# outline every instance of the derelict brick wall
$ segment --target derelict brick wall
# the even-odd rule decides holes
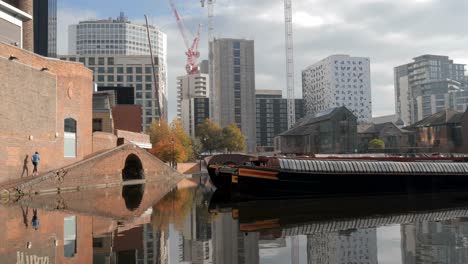
[[[11,123],[7,117],[15,116],[26,118],[15,121],[7,133],[0,129],[0,183],[19,178],[23,175],[32,173],[31,155],[37,150],[41,155],[41,161],[39,165],[39,173],[59,168],[82,159],[92,153],[92,72],[79,63],[66,62],[54,59],[49,59],[4,43],[0,43],[0,67],[10,67],[18,70],[6,74],[5,71],[0,71],[0,77],[2,89],[17,90],[16,94],[22,97],[41,97],[48,89],[39,92],[38,84],[47,86],[53,76],[56,80],[56,98],[45,96],[41,99],[34,100],[13,97],[2,93],[2,102],[8,100],[14,100],[6,111],[1,113],[0,123],[6,122]],[[64,158],[63,136],[64,132],[64,118],[74,118],[77,122],[77,158]],[[29,115],[33,111],[38,116],[45,116],[47,110],[51,117],[55,118],[56,125],[55,129],[50,129],[50,122],[36,121]],[[14,60],[8,60],[10,55],[18,58]],[[20,102],[27,102],[35,105],[24,105]],[[30,132],[32,138],[30,139],[25,132]],[[41,72],[41,68],[47,68],[46,71]],[[53,104],[55,104],[55,113],[53,113]]]
[[[117,145],[117,137],[114,135],[109,133],[101,132],[94,132],[93,135],[93,153],[99,152],[105,150],[111,149],[116,147]]]
[[[468,154],[468,108],[463,115],[461,120],[462,132],[462,141],[463,143],[461,149],[460,147],[460,152],[463,153]]]

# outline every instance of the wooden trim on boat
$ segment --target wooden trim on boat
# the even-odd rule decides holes
[[[247,232],[251,231],[255,231],[263,229],[268,229],[279,228],[281,227],[279,221],[279,219],[273,219],[269,220],[257,221],[255,223],[241,224],[239,229],[244,232],[247,231]]]
[[[239,217],[239,210],[237,209],[232,209],[232,216],[235,220],[236,219]]]
[[[238,176],[246,177],[250,177],[266,179],[273,180],[278,180],[278,172],[270,171],[263,171],[255,169],[239,168],[238,171]]]

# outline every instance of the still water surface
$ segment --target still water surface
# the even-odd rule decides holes
[[[395,196],[375,197],[338,197],[268,201],[233,202],[215,190],[206,179],[182,182],[176,190],[166,194],[156,184],[93,190],[49,196],[39,196],[4,202],[0,209],[0,263],[208,263],[341,263],[406,263],[468,263],[468,194]]]

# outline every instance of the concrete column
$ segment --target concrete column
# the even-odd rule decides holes
[[[33,22],[35,18],[32,18],[34,19],[23,23],[23,49],[25,49],[34,52],[34,31]],[[29,15],[33,16],[33,1],[35,0],[18,0],[17,3],[17,8],[29,14]]]

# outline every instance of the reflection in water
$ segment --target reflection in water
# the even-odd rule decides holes
[[[137,185],[127,185],[123,186],[122,191],[122,197],[124,198],[126,207],[130,210],[133,211],[137,209],[140,205],[142,201],[144,192],[144,186],[143,184],[139,184]]]
[[[401,225],[403,263],[407,264],[420,263],[468,263],[468,225],[467,218],[442,221],[437,221],[421,222],[410,224]]]
[[[64,263],[125,263],[220,263],[224,264],[259,263],[380,263],[468,263],[468,204],[466,194],[369,197],[342,197],[279,201],[251,201],[233,202],[218,193],[213,194],[210,184],[204,181],[186,181],[179,189],[169,192],[161,190],[161,186],[149,184],[62,194],[58,196],[38,196],[21,199],[15,203],[0,207],[0,233],[4,235],[0,245],[0,263]],[[31,218],[35,209],[42,222],[38,230],[31,229]],[[391,236],[382,235],[381,229],[391,230]],[[401,252],[401,258],[395,255],[395,249]],[[393,237],[398,237],[398,242],[390,241]],[[55,206],[59,199],[63,206]]]
[[[344,231],[312,234],[307,236],[307,249],[308,263],[377,263],[377,236],[375,228],[371,228],[367,229],[361,229],[357,230],[353,229]]]

